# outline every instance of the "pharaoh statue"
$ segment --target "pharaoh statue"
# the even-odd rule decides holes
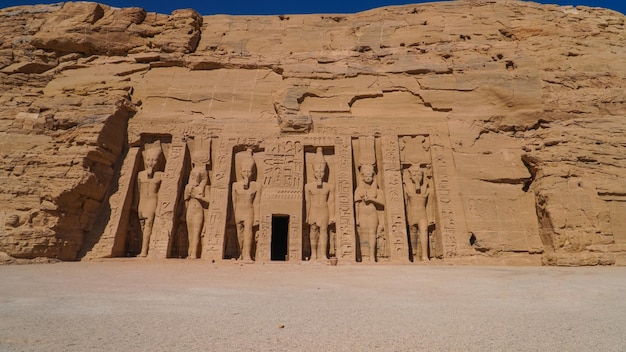
[[[144,169],[138,173],[138,190],[139,194],[138,211],[138,216],[140,221],[142,233],[142,248],[139,257],[146,257],[148,252],[158,200],[158,194],[161,184],[163,172],[155,170],[162,155],[161,141],[157,141],[152,144],[146,145],[143,155],[144,161]]]
[[[208,161],[208,157],[205,158],[202,152],[196,152],[192,154],[193,166],[189,176],[189,180],[184,190],[184,199],[186,207],[186,219],[188,238],[188,258],[193,259],[197,259],[200,240],[205,218],[205,211],[208,209],[210,193],[209,180],[206,168],[206,164]]]
[[[232,184],[232,200],[240,252],[240,259],[247,261],[252,261],[251,255],[253,235],[252,227],[259,224],[260,185],[256,182],[251,180],[254,171],[255,163],[252,153],[252,149],[248,148],[242,157],[241,163],[241,181],[237,181]]]
[[[312,260],[324,260],[327,256],[326,249],[327,251],[329,237],[328,226],[335,222],[334,217],[335,208],[334,187],[324,180],[327,164],[324,158],[321,147],[318,147],[312,164],[314,180],[316,181],[307,183],[305,187],[306,215],[306,222],[310,227],[309,234]]]
[[[383,223],[379,218],[378,209],[384,206],[384,197],[375,179],[375,169],[373,164],[360,164],[359,169],[361,180],[354,193],[354,198],[358,231],[360,238],[367,238],[369,247],[369,261],[376,261],[376,245],[378,236],[384,229]]]
[[[404,179],[404,189],[408,223],[413,259],[424,261],[429,261],[428,215],[427,210],[427,205],[429,194],[429,184],[427,176],[424,170],[418,164],[414,164],[406,171]]]

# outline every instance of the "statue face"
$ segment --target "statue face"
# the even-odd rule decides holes
[[[325,172],[323,167],[318,167],[314,168],[314,176],[316,180],[322,180],[324,176]]]
[[[368,165],[363,165],[365,166],[362,166],[360,171],[361,175],[363,181],[368,184],[372,184],[374,175],[374,169],[373,167]]]
[[[146,169],[152,169],[157,164],[159,155],[155,153],[146,153],[146,156],[144,161]]]
[[[412,181],[417,184],[421,182],[423,178],[423,172],[421,169],[417,168],[410,168],[409,170],[409,174]]]
[[[252,174],[252,170],[247,168],[242,168],[241,172],[241,176],[245,179],[249,179],[250,178]]]
[[[145,152],[144,157],[144,162],[145,168],[148,178],[152,178],[154,174],[155,170],[154,169],[158,162],[160,155],[160,150],[149,149],[149,150]]]
[[[193,182],[193,184],[198,185],[201,183],[204,177],[204,170],[200,168],[193,168],[191,177],[190,177]]]

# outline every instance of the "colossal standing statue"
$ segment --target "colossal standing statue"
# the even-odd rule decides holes
[[[311,255],[311,260],[323,260],[327,258],[327,251],[329,235],[328,232],[328,226],[335,222],[334,217],[335,210],[334,187],[323,180],[325,175],[327,163],[324,158],[321,147],[318,147],[312,165],[315,181],[307,183],[305,187],[306,215],[306,222],[310,227],[309,235],[310,239]]]
[[[405,173],[404,182],[404,186],[405,198],[411,245],[413,257],[417,260],[425,261],[429,260],[428,216],[427,213],[427,205],[429,194],[429,183],[424,171],[419,165],[413,164],[408,170],[408,177]]]
[[[190,173],[189,181],[184,190],[184,198],[186,205],[186,218],[188,237],[188,258],[193,259],[197,259],[202,229],[204,224],[205,212],[209,204],[210,189],[208,183],[208,175],[204,164],[194,165]]]
[[[356,216],[359,238],[367,238],[369,249],[369,260],[373,262],[376,261],[376,245],[378,234],[384,230],[383,222],[379,220],[378,208],[384,207],[384,197],[375,179],[375,170],[373,165],[369,164],[364,164],[359,166],[361,181],[355,190],[354,199],[356,207]]]
[[[259,224],[259,215],[260,187],[255,181],[251,181],[255,165],[252,153],[252,149],[247,149],[241,160],[241,174],[242,180],[232,183],[232,200],[240,252],[240,259],[247,261],[251,261],[251,253],[253,236],[252,227]]]
[[[142,233],[142,248],[139,257],[146,257],[148,253],[149,247],[150,237],[152,233],[154,220],[158,201],[158,194],[161,184],[163,172],[157,171],[155,169],[162,155],[162,150],[160,140],[154,143],[146,146],[143,152],[144,163],[145,169],[138,173],[138,189],[139,193],[138,212]]]

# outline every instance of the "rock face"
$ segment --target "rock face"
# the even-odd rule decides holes
[[[148,13],[138,8],[118,9],[90,2],[17,7],[0,10],[0,241],[0,250],[15,258],[46,257],[73,260],[112,256],[197,257],[204,259],[289,260],[295,261],[336,256],[341,261],[404,262],[436,259],[452,263],[542,263],[546,265],[605,265],[626,263],[626,102],[626,32],[624,15],[604,9],[563,7],[513,1],[459,1],[377,9],[352,15],[202,16],[192,10],[180,10],[168,15]]]

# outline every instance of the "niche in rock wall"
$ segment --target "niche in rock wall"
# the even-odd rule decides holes
[[[302,260],[324,260],[337,254],[336,221],[336,191],[335,163],[334,146],[306,146],[304,151],[305,164],[304,177],[305,181],[304,188],[304,199],[303,210],[304,230],[302,234]]]
[[[354,198],[356,225],[356,260],[374,262],[388,257],[388,250],[386,234],[385,201],[383,185],[382,160],[381,144],[375,137],[361,137],[352,141],[353,152]]]
[[[226,226],[224,235],[223,254],[224,259],[240,258],[246,260],[254,260],[256,255],[256,235],[259,229],[260,207],[260,198],[263,174],[264,153],[258,145],[238,145],[233,148],[233,154],[230,179],[230,191],[228,201]]]
[[[133,205],[130,212],[128,228],[127,227],[126,238],[122,241],[125,245],[124,253],[128,256],[147,256],[149,241],[153,231],[153,227],[158,203],[158,196],[161,185],[164,170],[167,163],[167,157],[172,138],[170,135],[141,135],[141,157],[139,163],[139,170],[135,178],[135,185],[133,185]]]
[[[430,140],[428,135],[409,135],[399,137],[400,155],[403,185],[409,247],[409,260],[414,261],[420,261],[442,256],[442,245],[440,239],[435,232],[435,196],[432,171],[432,159],[430,149]]]
[[[208,217],[208,210],[211,199],[211,181],[212,177],[211,156],[211,139],[204,137],[193,137],[187,136],[186,145],[189,151],[186,155],[183,165],[182,176],[183,189],[179,190],[179,197],[174,235],[172,241],[169,257],[180,258],[199,258],[202,251],[202,237],[205,230]]]

